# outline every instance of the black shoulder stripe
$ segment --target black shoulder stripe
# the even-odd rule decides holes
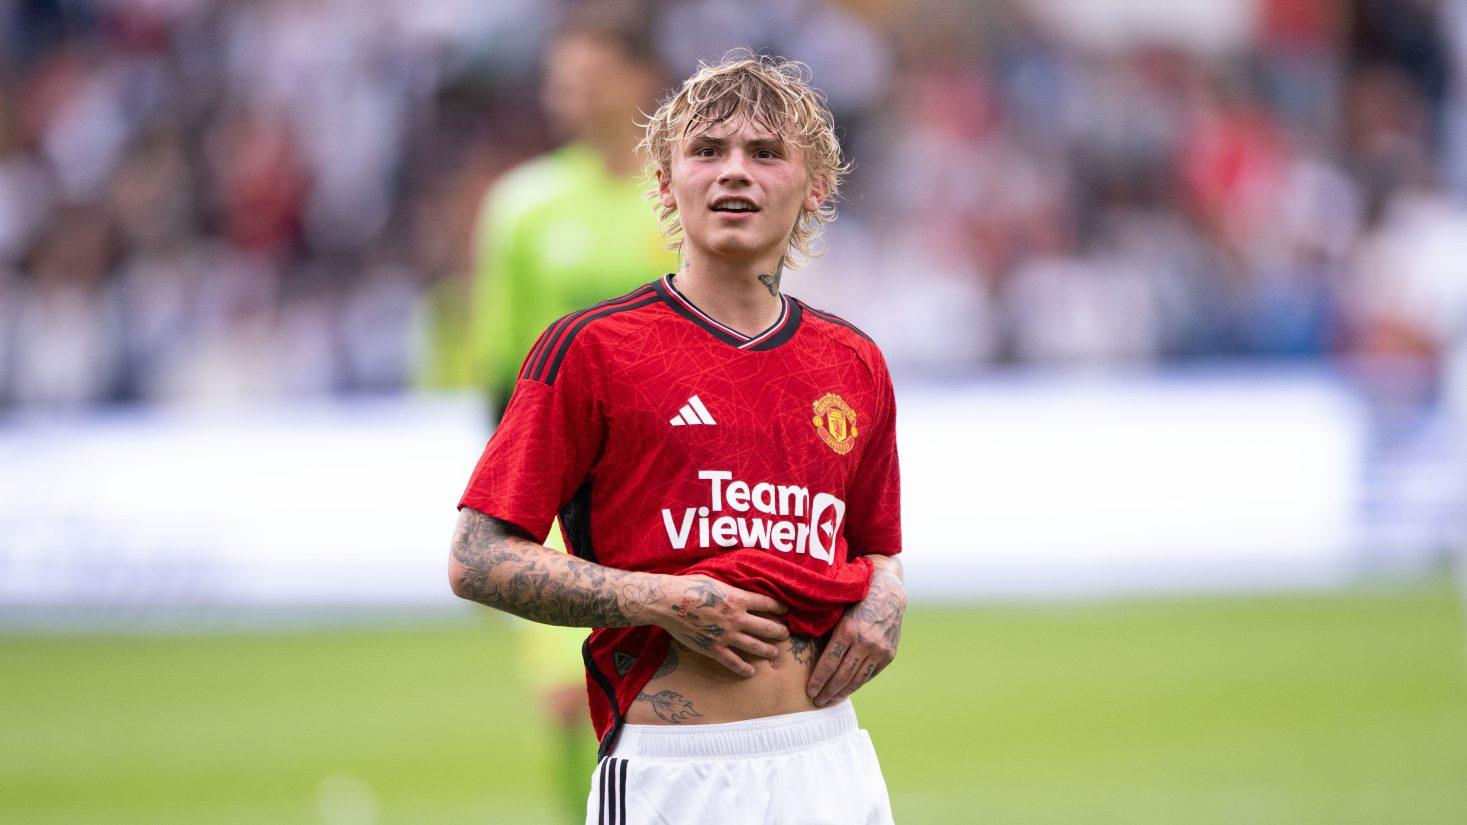
[[[567,314],[553,323],[531,353],[525,376],[538,381],[543,372],[551,353],[567,328],[582,314],[593,311],[601,307],[629,299],[643,291],[647,287],[640,287],[631,293],[606,300],[591,307]]]
[[[868,341],[874,343],[873,339],[853,324],[838,316],[816,309],[805,303],[804,308],[820,319],[847,328]]]
[[[526,376],[536,380],[543,380],[546,365],[550,360],[551,353],[555,351],[560,341],[565,337],[565,332],[579,318],[596,310],[646,295],[651,294],[650,287],[645,285],[627,294],[606,300],[589,308],[568,314],[557,321],[546,335],[538,356],[534,356],[535,363]]]
[[[539,380],[548,385],[553,385],[562,362],[575,336],[586,326],[596,320],[622,312],[638,309],[659,302],[660,298],[653,294],[648,295],[630,303],[612,305],[598,310],[582,314],[564,333],[560,341],[556,342],[554,358],[550,362],[547,370]]]
[[[537,361],[541,352],[547,347],[549,342],[557,335],[561,326],[568,318],[562,317],[554,322],[543,332],[532,347],[521,368],[518,378],[523,379],[531,376],[534,372],[533,366]]]
[[[527,360],[523,377],[535,379],[544,365],[547,353],[552,347],[553,342],[557,340],[563,330],[577,313],[572,313],[562,317],[553,323],[542,336]]]

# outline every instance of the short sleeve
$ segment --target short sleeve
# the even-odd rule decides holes
[[[571,499],[588,477],[606,431],[597,392],[597,373],[580,338],[572,342],[556,342],[559,322],[544,334],[527,358],[503,418],[482,453],[458,506],[469,508],[519,526],[538,542],[544,542],[558,510]]]
[[[893,387],[884,360],[877,356],[874,371],[880,403],[851,488],[848,494],[849,506],[845,533],[850,558],[872,554],[893,555],[901,552],[900,474],[896,438],[896,407]]]

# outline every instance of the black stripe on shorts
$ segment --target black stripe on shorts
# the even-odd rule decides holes
[[[621,825],[625,825],[627,818],[626,794],[628,762],[624,759],[621,759],[619,767],[619,817],[617,821]]]
[[[607,795],[608,791],[607,782],[608,767],[610,760],[605,758],[601,762],[598,779],[599,793],[599,810],[598,825],[607,825]]]
[[[627,817],[626,790],[628,764],[626,759],[607,758],[601,761],[598,778],[599,792],[599,804],[598,825],[625,825]]]

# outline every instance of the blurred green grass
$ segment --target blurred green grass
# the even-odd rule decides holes
[[[903,823],[1331,823],[1467,823],[1467,655],[1459,609],[1449,588],[1436,584],[1375,592],[1018,606],[917,606],[909,612],[899,662],[856,698],[858,711],[876,743],[898,818]],[[442,625],[301,632],[0,636],[0,822],[51,823],[555,822],[547,747],[518,680],[510,626],[484,611],[479,621]]]

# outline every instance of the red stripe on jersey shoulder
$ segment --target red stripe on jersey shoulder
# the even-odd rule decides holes
[[[593,321],[615,314],[641,308],[660,300],[649,284],[624,295],[602,302],[592,307],[566,315],[550,326],[532,350],[521,371],[520,377],[552,384],[566,353],[577,334]]]
[[[813,316],[828,323],[834,324],[848,329],[867,341],[875,344],[874,340],[863,331],[848,321],[831,313],[820,310],[800,301],[803,308]]]

